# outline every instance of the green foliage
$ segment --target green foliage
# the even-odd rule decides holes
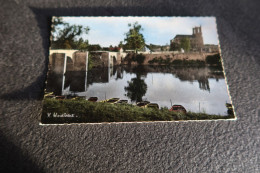
[[[185,60],[175,59],[177,60],[173,60],[172,63],[171,61],[172,65],[183,66],[205,66],[205,61],[197,60]]]
[[[63,43],[63,48],[66,49],[72,49],[71,45],[68,40],[65,40],[64,45]]]
[[[190,39],[186,37],[182,39],[181,40],[180,47],[184,49],[186,51],[184,52],[189,52],[190,48]]]
[[[206,57],[206,63],[210,65],[213,65],[222,66],[221,61],[220,54],[216,54],[214,55],[210,55]]]
[[[180,45],[174,42],[172,42],[170,46],[170,50],[173,51],[180,51],[181,49]]]
[[[150,63],[151,65],[156,63],[160,65],[171,65],[171,58],[167,57],[168,58],[164,59],[160,56],[159,58],[156,57],[151,60],[148,61],[149,65]]]
[[[136,62],[140,65],[143,64],[144,60],[145,60],[145,56],[142,54],[134,54],[132,60]]]
[[[155,64],[164,65],[168,65],[185,66],[203,66],[205,65],[205,61],[197,60],[184,60],[176,59],[172,61],[171,62],[171,58],[167,57],[169,58],[164,59],[161,57],[157,58],[156,56],[155,58],[147,62],[151,65]]]
[[[148,62],[149,64],[153,64],[156,63],[160,65],[165,64],[166,64],[166,61],[168,62],[169,60],[164,60],[161,56],[158,58],[156,57],[149,61]]]
[[[86,100],[62,100],[48,99],[44,99],[43,108],[42,123],[69,123],[86,122],[90,123],[101,122],[116,122],[151,121],[161,121],[184,120],[192,120],[215,119],[225,119],[234,118],[234,115],[223,116],[217,115],[211,115],[203,113],[199,113],[187,112],[187,114],[172,112],[168,110],[168,108],[164,107],[160,109],[145,108],[141,108],[133,105],[125,104],[114,104],[95,102],[90,102]],[[60,115],[65,113],[70,114],[74,114],[76,117],[65,117],[61,118],[50,116],[48,117],[47,113],[56,113]]]
[[[140,75],[136,75],[138,76],[136,78],[132,78],[131,81],[128,81],[128,85],[129,86],[125,87],[125,91],[128,93],[126,95],[132,100],[130,101],[135,101],[139,102],[142,101],[142,97],[146,94],[147,89],[147,85],[143,79],[141,79]]]
[[[88,46],[88,41],[85,41],[81,38],[78,39],[78,37],[84,33],[88,34],[89,30],[91,30],[87,27],[85,28],[84,29],[82,25],[72,25],[63,22],[62,17],[54,17],[53,22],[51,36],[51,48],[54,49],[75,49],[86,50],[87,44]],[[61,27],[58,26],[63,26]]]
[[[89,47],[88,40],[86,40],[84,41],[81,37],[77,42],[76,40],[76,45],[77,49],[81,50],[79,51],[84,51],[88,50],[88,45]]]
[[[88,51],[96,51],[101,50],[101,46],[98,44],[96,45],[89,45],[88,47]]]
[[[63,18],[61,17],[53,17],[52,21],[51,30],[51,42],[53,39],[53,35],[57,30],[59,25],[63,25],[67,24],[63,22]]]
[[[163,62],[164,64],[164,59],[160,56],[158,60],[158,64],[161,65]]]
[[[126,34],[126,38],[123,40],[126,41],[125,48],[126,49],[134,49],[137,54],[137,50],[138,50],[142,49],[145,45],[145,41],[142,33],[141,32],[143,29],[141,25],[140,25],[136,22],[133,24],[128,24],[128,25],[130,28],[128,32]]]
[[[93,55],[89,53],[88,56],[88,70],[91,70],[92,69],[94,64],[93,61]]]
[[[123,48],[124,46],[123,41],[120,41],[119,45],[118,43],[118,47]]]
[[[152,64],[157,63],[158,63],[158,58],[156,57],[154,58],[153,59],[148,61],[148,63],[152,65]]]
[[[171,62],[171,58],[168,57],[168,59],[167,57],[165,61],[164,59],[164,63],[167,65],[169,65]]]
[[[183,60],[177,59],[175,60],[173,60],[172,63],[174,65],[183,65]]]
[[[161,57],[158,58],[156,57],[149,61],[147,62],[151,65],[157,64],[160,65],[166,65],[183,66],[203,66],[207,65],[211,66],[215,66],[216,70],[223,70],[222,67],[220,56],[219,54],[214,54],[216,55],[211,55],[206,57],[206,61],[198,60],[188,60],[182,59],[184,60],[178,59],[174,59],[176,60],[171,61],[171,58],[167,57],[169,58],[164,59]]]

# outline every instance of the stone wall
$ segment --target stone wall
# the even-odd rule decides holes
[[[176,59],[183,60],[198,60],[205,61],[205,60],[208,55],[212,55],[215,53],[199,53],[195,52],[197,53],[181,53],[177,54],[171,53],[153,54],[144,54],[145,58],[146,57],[144,61],[144,64],[147,65],[149,61],[154,59],[155,58],[160,58],[165,59],[170,58],[172,62],[172,60],[178,60]]]
[[[73,64],[74,62],[73,68],[74,66],[73,71],[86,71],[87,54],[86,52],[85,52],[75,52],[73,55]]]
[[[64,69],[65,54],[63,53],[54,53],[50,55],[49,60],[49,66],[50,70],[51,70],[56,73],[63,73]]]
[[[109,55],[109,53],[107,52],[105,52],[101,54],[102,65],[105,67],[108,67],[109,63],[108,61]]]
[[[86,71],[87,55],[87,53],[85,52],[74,52],[71,56],[71,57],[69,56],[65,53],[54,53],[50,54],[49,59],[49,69],[54,72],[57,73],[63,73],[64,71],[64,62],[66,59],[66,66],[65,70],[68,71]]]

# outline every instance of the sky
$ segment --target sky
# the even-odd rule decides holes
[[[216,22],[215,17],[63,17],[64,22],[71,24],[81,25],[84,27],[89,27],[90,29],[89,33],[81,35],[82,38],[89,40],[89,44],[98,44],[103,47],[116,46],[126,37],[125,33],[129,31],[128,23],[134,24],[136,21],[141,25],[143,29],[141,32],[143,34],[146,44],[150,44],[163,45],[170,44],[170,40],[174,38],[177,34],[192,35],[192,28],[196,26],[201,26],[203,35],[204,44],[218,44],[218,38],[216,26]]]

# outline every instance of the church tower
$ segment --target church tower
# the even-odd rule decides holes
[[[203,47],[204,46],[202,33],[201,26],[199,27],[195,27],[193,28],[193,32],[192,37],[193,35],[193,40],[191,42],[192,45],[190,46],[193,48],[198,49],[196,50],[201,51]]]

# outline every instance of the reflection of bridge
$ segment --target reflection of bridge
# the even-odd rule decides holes
[[[116,63],[122,59],[118,56],[114,56],[119,52],[109,52],[105,51],[93,52],[91,56],[97,58],[102,61],[104,65],[100,67],[88,70],[88,64],[89,52],[81,52],[77,50],[50,50],[49,69],[48,77],[47,82],[47,91],[55,91],[56,95],[68,95],[74,93],[85,95],[87,90],[88,86],[93,83],[108,83],[112,78],[115,79],[123,78],[124,71],[128,73],[133,73],[145,76],[149,73],[170,73],[178,78],[183,81],[198,81],[200,89],[210,91],[210,88],[208,79],[211,78],[219,79],[224,78],[224,73],[223,75],[222,69],[213,69],[210,67],[187,67],[165,66],[123,66],[125,65],[115,66]],[[120,58],[115,60],[115,57]]]
[[[88,64],[89,52],[81,52],[77,50],[55,49],[57,50],[50,50],[49,63],[50,69],[59,73],[63,71],[64,74],[67,71],[82,71],[86,70],[87,72],[87,65],[85,64]],[[115,65],[120,64],[127,54],[123,52],[119,52],[99,51],[92,51],[90,52],[92,59],[92,61],[99,61],[99,63],[97,66],[107,67],[109,66],[111,67]]]
[[[58,49],[60,50],[50,50],[49,63],[49,70],[47,84],[47,90],[51,88],[54,89],[56,95],[63,95],[70,90],[70,86],[68,86],[65,90],[65,83],[66,73],[70,71],[87,73],[88,70],[88,52],[81,52],[77,50],[64,50]],[[55,83],[59,81],[62,81],[61,85],[55,84]],[[87,87],[86,86],[86,81],[85,84],[84,90],[86,91]],[[88,74],[84,75],[86,80],[86,75]]]
[[[67,71],[87,71],[88,57],[88,52],[81,52],[77,50],[50,50],[49,63],[49,70],[53,71],[57,73],[63,73],[63,74]]]
[[[47,90],[55,90],[57,95],[66,95],[71,94],[72,91],[84,93],[87,89],[88,73],[88,68],[89,52],[81,52],[77,50],[63,50],[59,49],[57,50],[50,50],[49,65],[49,69],[47,85]],[[92,53],[93,59],[98,57],[102,65],[106,70],[104,70],[108,72],[105,76],[101,74],[101,81],[106,78],[106,81],[109,81],[113,71],[113,66],[119,62],[121,62],[123,54],[120,52],[96,51]],[[92,76],[90,79],[90,83],[97,75],[99,77],[98,72],[94,74],[92,73],[88,76]],[[56,84],[60,82],[62,84]],[[60,87],[54,87],[58,85]]]

